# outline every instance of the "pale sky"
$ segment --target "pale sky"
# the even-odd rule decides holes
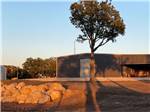
[[[28,0],[25,2],[18,2],[23,0],[8,0],[4,0],[1,3],[1,19],[2,24],[1,28],[2,36],[1,40],[2,46],[2,64],[7,64],[12,65],[21,66],[24,61],[29,57],[37,58],[35,57],[45,58],[69,55],[74,53],[74,41],[79,34],[81,33],[79,29],[77,29],[71,24],[69,19],[70,13],[69,7],[75,0],[56,0],[58,1],[46,0],[42,1],[38,0],[32,0],[33,2],[30,0]],[[125,36],[118,37],[117,42],[113,43],[109,43],[102,47],[98,49],[96,53],[101,53],[128,54],[148,54],[150,53],[149,49],[150,45],[149,44],[150,40],[149,31],[150,22],[149,21],[150,17],[149,12],[150,11],[149,7],[150,1],[146,0],[113,0],[112,4],[116,7],[116,9],[120,11],[120,14],[124,21],[126,25],[126,31]],[[76,53],[86,53],[90,51],[89,48],[88,43],[86,42],[82,44],[76,42]]]

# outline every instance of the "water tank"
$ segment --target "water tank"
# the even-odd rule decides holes
[[[6,80],[6,71],[7,71],[5,67],[4,66],[0,66],[0,77],[1,75],[0,80]]]

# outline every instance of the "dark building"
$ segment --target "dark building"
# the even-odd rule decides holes
[[[132,77],[137,76],[150,76],[150,55],[148,54],[138,54],[134,55],[130,54],[124,55],[103,54],[95,54],[96,68],[96,76],[99,77],[109,77],[132,76]],[[90,60],[90,54],[88,53],[84,54],[79,54],[75,55],[63,56],[57,58],[57,77],[89,77],[90,65],[89,66]]]

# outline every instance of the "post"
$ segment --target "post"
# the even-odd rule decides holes
[[[76,44],[75,46],[76,42],[75,44],[76,40],[75,38],[74,43],[74,54],[76,54]]]
[[[57,56],[56,58],[56,78],[58,74],[57,62]]]
[[[19,79],[18,74],[18,66],[17,69],[17,79]]]

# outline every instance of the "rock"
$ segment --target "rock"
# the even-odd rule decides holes
[[[11,96],[13,94],[8,90],[4,90],[6,91],[2,91],[1,96]]]
[[[32,103],[32,99],[33,100],[31,96],[27,96],[29,97],[25,100],[25,103]]]
[[[20,82],[16,87],[18,89],[20,89],[25,86],[25,83],[24,82]]]
[[[49,89],[53,90],[58,91],[64,92],[65,90],[65,88],[59,83],[52,83],[51,85],[50,83]]]
[[[3,89],[1,93],[2,93],[2,96],[6,95],[4,96],[10,96],[14,94],[18,89],[17,89],[13,87],[10,89],[10,87],[7,87],[7,89],[3,87]]]
[[[51,97],[47,96],[41,92],[39,91],[34,91],[36,92],[32,92],[29,96],[29,98],[32,98],[32,100],[28,99],[30,100],[26,100],[26,102],[31,103],[34,103],[32,104],[37,103],[40,102],[38,103],[46,102],[50,100],[50,98]],[[42,99],[43,99],[43,100],[42,101]],[[30,101],[31,101],[32,102],[30,102]]]
[[[22,94],[18,96],[17,97],[17,101],[20,105],[20,103],[25,103],[25,102],[28,97],[28,95],[26,94]]]
[[[13,83],[9,85],[5,85],[5,88],[9,90],[11,90],[15,88],[16,88],[17,84],[18,83]]]
[[[23,86],[25,87],[21,88],[20,92],[22,92],[20,93],[26,95],[31,93],[32,87],[33,86]]]
[[[12,87],[13,88],[14,86],[14,89],[17,85],[17,83],[13,83],[7,86],[11,88]]]
[[[60,91],[58,91],[54,90],[56,91],[52,91],[49,93],[52,100],[52,101],[56,101],[60,100],[62,96]]]
[[[20,104],[25,103],[38,104],[36,103],[42,104],[44,103],[53,101],[54,102],[60,101],[61,97],[62,99],[62,95],[65,91],[65,88],[59,83],[51,83],[50,85],[44,84],[34,86],[30,85],[25,85],[25,83],[23,82],[19,82],[21,83],[16,84],[18,83],[13,83],[9,85],[7,85],[3,84],[1,91],[2,92],[1,97],[2,95],[1,100],[3,102],[15,102]]]
[[[21,95],[20,91],[18,90],[16,90],[12,95],[12,96],[17,98],[17,97]]]
[[[47,95],[42,96],[44,97],[39,98],[39,99],[38,103],[41,104],[45,103],[49,101],[50,101],[50,97]]]
[[[49,89],[47,85],[41,85],[37,86],[32,86],[32,92],[39,91],[44,92],[48,90]]]
[[[5,92],[6,90],[5,86],[1,86],[1,93]]]
[[[5,97],[1,97],[1,101],[4,102],[16,102],[16,98],[11,96],[3,96]]]
[[[50,89],[49,88],[48,85],[40,85],[38,86],[40,90],[46,91]]]

